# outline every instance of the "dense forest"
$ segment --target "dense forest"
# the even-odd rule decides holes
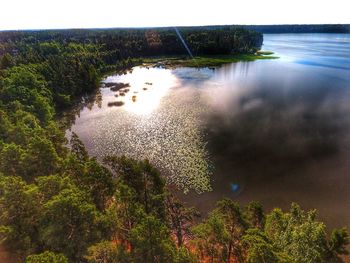
[[[173,29],[132,29],[126,30],[83,30],[0,32],[0,241],[18,262],[41,263],[87,262],[92,263],[113,262],[284,262],[340,262],[340,256],[347,253],[346,246],[350,242],[346,229],[336,229],[329,234],[324,224],[318,220],[316,211],[304,211],[296,204],[291,205],[290,211],[285,212],[277,208],[266,214],[260,204],[254,202],[242,208],[232,200],[225,199],[217,203],[216,208],[206,217],[201,218],[195,209],[186,207],[171,193],[159,171],[146,160],[134,160],[124,156],[105,156],[103,164],[90,157],[78,137],[74,133],[68,143],[56,119],[56,115],[73,104],[77,97],[97,89],[101,77],[105,72],[125,70],[138,63],[146,56],[179,55],[187,54]],[[184,28],[181,32],[194,54],[228,54],[257,52],[262,43],[262,34],[233,27],[224,27],[220,29]]]

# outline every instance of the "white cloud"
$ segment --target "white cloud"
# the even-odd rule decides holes
[[[85,0],[0,0],[0,29],[23,29],[56,28],[127,27],[135,27],[189,25],[238,24],[292,24],[315,23],[350,23],[348,12],[347,0],[324,1],[320,0],[266,0],[262,1],[244,0],[216,0],[212,1],[196,0],[176,0],[172,1],[160,0],[143,0],[139,1],[133,0],[101,0],[95,1]]]

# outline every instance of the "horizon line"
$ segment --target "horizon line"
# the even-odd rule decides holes
[[[286,24],[215,24],[197,25],[165,26],[132,26],[128,27],[124,26],[117,27],[73,27],[51,28],[41,28],[23,29],[25,28],[19,29],[0,29],[0,32],[21,31],[38,31],[61,30],[101,30],[122,29],[159,29],[172,28],[177,27],[175,28],[198,27],[205,27],[228,26],[304,26],[317,25],[326,26],[335,25],[350,26],[350,23],[306,23],[308,24],[302,23],[301,24],[295,23],[288,23]]]

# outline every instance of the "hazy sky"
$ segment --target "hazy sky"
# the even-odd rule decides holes
[[[87,28],[110,27],[137,27],[160,26],[203,25],[236,24],[288,24],[319,23],[350,23],[349,0],[211,0],[176,0],[172,1],[166,0],[88,0],[0,0],[0,30],[7,29],[31,29],[54,28]]]

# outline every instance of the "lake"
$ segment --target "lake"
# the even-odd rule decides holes
[[[350,71],[350,34],[265,34],[263,50],[273,51],[280,59],[227,64],[215,69],[178,68],[174,69],[135,67],[130,73],[106,77],[105,82],[120,82],[130,84],[124,92],[116,92],[103,85],[92,99],[82,104],[67,135],[72,131],[78,134],[90,153],[100,159],[109,154],[126,155],[136,158],[147,158],[161,169],[171,186],[177,186],[177,194],[181,199],[205,213],[214,206],[215,202],[224,197],[229,197],[244,205],[252,200],[260,201],[267,210],[277,206],[287,209],[291,202],[296,202],[306,209],[317,208],[321,219],[331,227],[350,226]],[[107,106],[112,102],[125,103],[121,106]]]

